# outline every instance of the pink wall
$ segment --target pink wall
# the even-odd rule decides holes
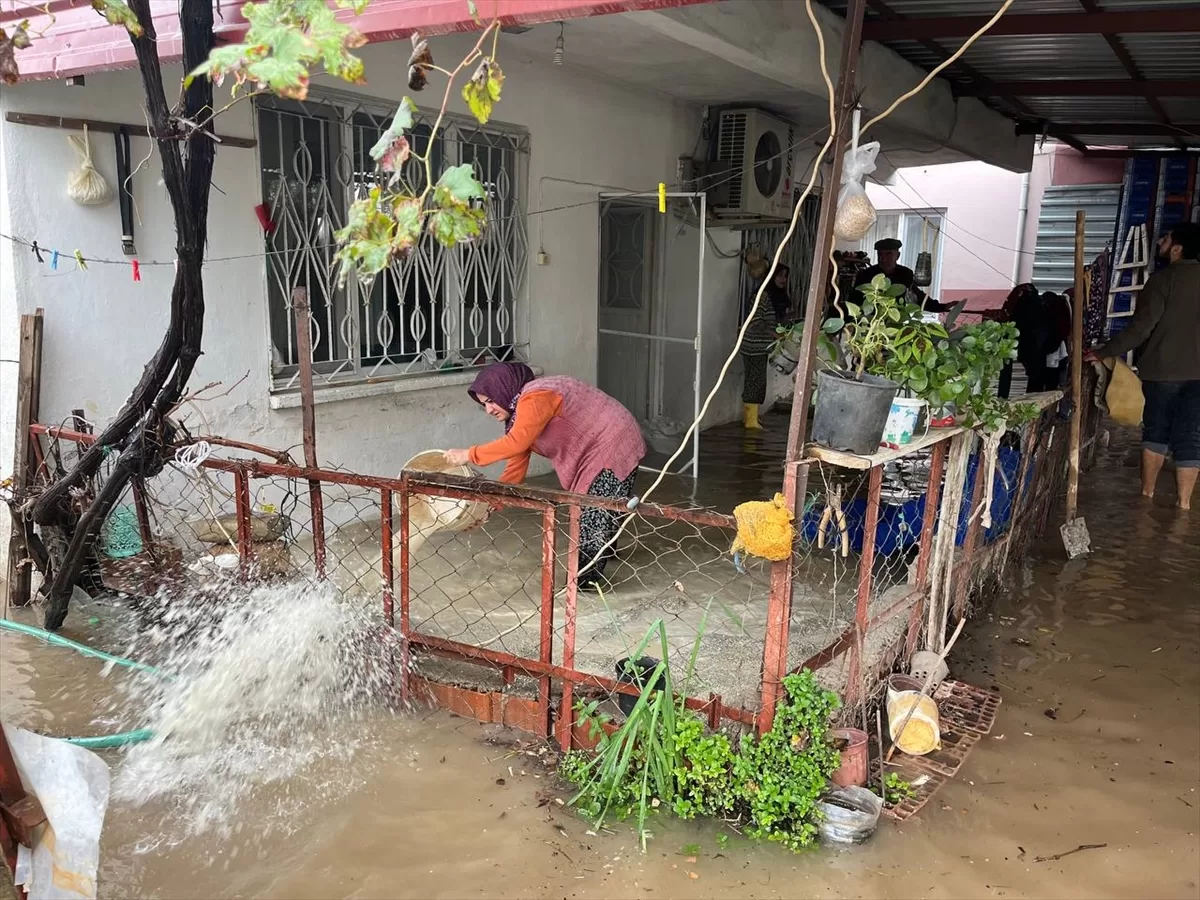
[[[942,269],[940,299],[947,302],[968,299],[968,308],[981,309],[999,306],[1011,288],[1023,176],[984,163],[971,161],[899,170],[892,185],[868,185],[868,194],[879,212],[907,209],[944,209],[945,229],[942,235]]]
[[[868,194],[879,212],[929,208],[944,210],[946,223],[943,235],[941,288],[939,300],[955,302],[967,298],[967,309],[978,310],[999,307],[1011,289],[1015,264],[1017,282],[1031,281],[1041,202],[1048,186],[1121,183],[1124,175],[1124,159],[1090,159],[1067,147],[1051,144],[1036,152],[1028,179],[1027,214],[1019,236],[1023,176],[976,161],[899,169],[891,185],[868,184]]]
[[[1053,169],[1052,184],[1057,186],[1104,184],[1120,184],[1124,179],[1125,159],[1099,159],[1087,157],[1068,147],[1058,146],[1053,156]]]

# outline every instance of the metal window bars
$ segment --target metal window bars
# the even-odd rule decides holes
[[[265,238],[267,290],[270,321],[272,390],[296,389],[298,368],[293,290],[306,287],[310,302],[313,372],[319,383],[334,384],[366,379],[409,376],[525,357],[523,310],[527,252],[524,206],[529,137],[523,129],[446,115],[435,144],[431,167],[434,180],[448,167],[470,162],[487,191],[488,226],[479,240],[447,249],[425,234],[413,252],[371,282],[341,281],[334,260],[336,231],[344,225],[349,206],[378,182],[370,149],[390,123],[395,104],[330,90],[303,102],[264,100],[257,104],[262,191],[268,217]],[[413,149],[422,154],[428,146],[435,115],[419,111],[412,132]],[[424,165],[411,158],[402,177],[402,187],[419,194],[425,183]]]

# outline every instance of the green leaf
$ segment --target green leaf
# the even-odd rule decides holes
[[[392,183],[396,180],[402,172],[403,166],[410,156],[411,149],[405,133],[412,127],[416,107],[409,97],[404,97],[401,101],[390,125],[383,133],[380,138],[369,151],[371,156],[384,172],[392,173]]]
[[[901,297],[906,293],[907,289],[904,285],[898,284],[892,284],[887,290],[886,292],[888,296],[895,298]]]
[[[827,334],[833,334],[839,331],[843,328],[845,323],[841,318],[835,317],[831,317],[822,324],[822,331]]]
[[[469,162],[448,168],[438,181],[435,193],[435,205],[444,206],[452,202],[466,204],[473,200],[483,200],[486,196],[483,186],[475,179],[473,167]],[[440,200],[437,194],[442,194]]]
[[[873,289],[880,293],[886,293],[891,286],[890,280],[884,274],[877,274],[872,280],[870,284]]]
[[[343,284],[350,272],[355,272],[361,280],[369,280],[384,270],[390,263],[395,252],[393,241],[396,224],[394,220],[380,209],[382,196],[380,187],[373,187],[367,197],[356,200],[351,206],[345,227],[336,232],[335,238],[339,245],[335,258],[339,266],[339,277]]]
[[[392,213],[396,223],[393,245],[398,252],[406,252],[413,247],[419,238],[423,222],[424,214],[420,200],[414,197],[407,197],[398,201],[393,201]]]
[[[453,247],[460,243],[469,242],[480,235],[485,214],[483,210],[458,205],[437,208],[429,216],[428,229],[439,243],[447,247]]]
[[[140,37],[144,34],[144,30],[135,12],[122,0],[92,0],[92,5],[110,24],[123,26],[132,35]]]
[[[494,103],[499,101],[505,77],[498,63],[486,56],[480,63],[470,80],[462,87],[462,96],[472,113],[481,124],[485,124],[489,121]]]
[[[845,303],[847,312],[851,317],[856,318],[860,317],[862,314],[862,307],[858,304],[848,301]]]

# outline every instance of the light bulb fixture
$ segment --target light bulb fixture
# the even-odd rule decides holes
[[[564,63],[564,29],[565,27],[563,22],[559,22],[560,29],[560,33],[557,38],[553,56],[553,64],[561,67]]]

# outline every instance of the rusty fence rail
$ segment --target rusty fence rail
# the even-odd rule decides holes
[[[396,636],[396,699],[429,700],[480,720],[500,722],[555,739],[565,748],[587,742],[572,726],[577,701],[637,694],[637,688],[618,680],[618,662],[631,654],[656,620],[665,622],[668,663],[690,705],[715,727],[768,728],[785,674],[810,667],[853,708],[870,699],[898,657],[933,641],[929,603],[940,596],[952,625],[1043,530],[1064,481],[1069,425],[1049,401],[1040,417],[1007,437],[997,456],[991,527],[983,526],[984,464],[972,431],[949,432],[916,451],[875,466],[857,460],[851,467],[812,457],[785,472],[785,493],[796,499],[798,538],[792,562],[734,565],[728,552],[737,528],[732,516],[700,508],[642,503],[631,512],[623,503],[554,490],[409,471],[394,479],[298,465],[263,448],[228,440],[194,467],[171,465],[156,478],[134,482],[122,505],[141,537],[141,552],[133,560],[100,558],[104,584],[134,595],[196,590],[208,570],[232,567],[244,578],[330,584],[346,598],[376,605]],[[607,569],[605,594],[585,593],[576,584],[587,509],[599,507],[628,520]],[[46,425],[31,427],[39,469],[44,480],[90,435]],[[1084,410],[1085,447],[1094,450],[1098,419],[1090,403]],[[941,521],[955,522],[949,553],[936,551]],[[657,659],[665,653],[657,636],[643,652]],[[268,459],[238,458],[237,451],[251,451]]]

